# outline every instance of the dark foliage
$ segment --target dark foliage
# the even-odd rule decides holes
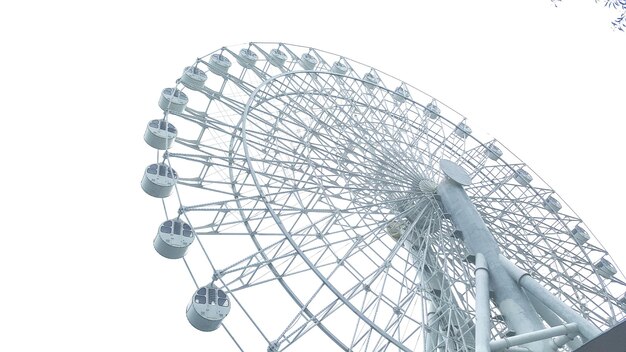
[[[623,32],[626,31],[626,0],[595,0],[597,4],[603,2],[605,7],[611,8],[621,13],[615,20],[611,22],[614,28],[619,30]],[[551,0],[556,6],[563,0]]]

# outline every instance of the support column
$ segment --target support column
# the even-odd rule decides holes
[[[461,167],[449,161],[442,160],[441,165],[442,169],[447,176],[438,186],[437,191],[441,198],[444,208],[448,212],[455,227],[463,233],[464,241],[471,253],[482,253],[486,260],[489,271],[490,281],[495,292],[496,304],[502,313],[508,327],[518,334],[523,334],[542,329],[543,325],[535,310],[517,284],[507,273],[500,261],[499,257],[500,251],[497,243],[485,224],[482,218],[464,190],[462,186],[471,184],[469,177]],[[534,351],[546,351],[551,348],[547,342],[536,341],[524,345]]]
[[[413,249],[412,242],[408,241],[408,249],[415,262],[424,265],[423,271],[419,276],[420,281],[424,286],[424,288],[430,289],[428,309],[427,314],[427,325],[432,331],[428,330],[426,336],[426,351],[432,352],[434,347],[441,343],[443,337],[440,332],[446,327],[457,325],[464,341],[469,345],[474,345],[473,327],[468,323],[470,319],[466,312],[461,310],[450,290],[451,285],[441,272],[441,271],[432,250],[428,247],[424,249],[422,255],[424,259],[418,259],[421,254]],[[439,314],[442,310],[441,303],[453,306],[452,312],[457,312],[454,314],[447,313]],[[444,306],[444,311],[447,311]]]
[[[489,277],[487,263],[484,257],[481,253],[476,253],[476,267],[475,271],[476,285],[476,304],[475,308],[476,312],[475,343],[476,352],[490,352],[489,341],[490,343],[490,329],[489,294]]]
[[[564,321],[544,304],[536,298],[530,293],[526,292],[526,295],[539,314],[548,325],[552,327],[563,325]],[[573,336],[567,340],[562,340],[567,344],[569,348],[573,351],[582,346],[582,342],[578,336]],[[554,343],[558,343],[556,342],[553,340]]]
[[[425,347],[426,347],[425,351],[430,352],[436,351],[439,339],[439,318],[437,312],[437,308],[434,303],[430,302],[428,305],[427,321],[427,325],[430,330],[426,332],[426,338]]]
[[[553,295],[527,273],[512,263],[504,256],[500,256],[501,262],[512,278],[514,279],[531,294],[568,323],[574,323],[578,324],[579,329],[583,337],[583,341],[590,340],[602,333],[597,327],[581,316],[575,311]]]
[[[560,326],[548,328],[507,338],[495,340],[490,343],[490,346],[493,352],[499,352],[511,347],[521,345],[533,341],[537,341],[559,336],[578,333],[578,327],[576,323],[571,323]]]

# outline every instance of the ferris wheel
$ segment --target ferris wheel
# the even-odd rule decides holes
[[[147,167],[140,185],[147,194],[162,199],[164,210],[153,245],[163,257],[180,260],[195,287],[186,310],[188,322],[200,331],[211,331],[208,341],[228,341],[219,351],[334,351],[515,351],[574,350],[626,317],[626,282],[608,254],[574,212],[537,174],[503,145],[472,130],[466,118],[412,86],[359,62],[317,49],[279,43],[254,43],[219,49],[187,66],[174,86],[163,89],[158,104],[164,116],[149,122],[143,139],[158,152],[155,162]]]

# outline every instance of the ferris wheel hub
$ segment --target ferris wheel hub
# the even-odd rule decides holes
[[[437,185],[434,181],[427,179],[423,179],[419,181],[418,186],[420,192],[427,194],[435,194],[437,189]]]

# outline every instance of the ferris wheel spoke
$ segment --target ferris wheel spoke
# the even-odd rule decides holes
[[[296,328],[291,329],[297,333],[293,333],[289,334],[287,331],[282,335],[291,336],[291,339],[285,338],[287,340],[291,340],[290,343],[293,343],[295,340],[303,335],[311,328],[328,317],[335,312],[342,306],[342,302],[337,297],[315,315],[315,319],[310,319]],[[343,296],[350,300],[362,293],[366,287],[362,285],[360,280],[358,280],[355,285],[351,287],[346,291],[343,292]],[[373,276],[375,273],[371,273]],[[283,345],[281,342],[281,348]]]
[[[278,279],[282,279],[304,273],[311,270],[307,267],[300,269],[301,264],[294,266],[294,263],[299,254],[286,244],[286,240],[283,238],[279,240],[238,262],[230,266],[218,271],[218,275],[229,280],[227,284],[231,291],[235,291],[257,285],[266,283]],[[321,269],[330,266],[336,267],[337,260],[330,258],[331,260],[324,260],[324,250],[328,248],[326,244],[304,249],[303,252],[310,256],[315,262],[316,266]],[[269,265],[273,265],[275,270],[280,274],[276,277],[264,278],[257,275],[260,269]],[[236,282],[240,283],[236,286],[232,286]]]
[[[472,199],[481,198],[485,199],[494,198],[494,194],[500,194],[501,191],[507,194],[511,193],[512,191],[508,189],[502,190],[504,188],[514,187],[515,185],[508,183],[513,179],[514,171],[508,167],[502,166],[497,167],[496,171],[494,167],[486,166],[479,170],[474,176],[474,184],[466,188],[467,193],[472,195]]]
[[[436,314],[439,318],[435,321],[428,321],[429,329],[445,331],[452,329],[457,329],[461,337],[468,335],[472,327],[468,325],[469,319],[469,315],[460,313],[462,311],[470,313],[472,309],[466,306],[459,307],[459,303],[464,303],[463,299],[456,298],[451,294],[454,290],[452,283],[459,274],[455,274],[449,264],[457,263],[453,260],[445,259],[448,253],[454,253],[454,250],[446,250],[440,253],[434,252],[431,250],[426,250],[427,255],[423,256],[420,274],[423,283],[427,285],[430,298],[436,308],[428,309],[429,314]],[[444,265],[437,264],[436,256],[442,256]],[[440,312],[447,311],[452,316],[445,316]],[[460,271],[469,276],[466,268]],[[425,243],[428,249],[432,244]],[[440,246],[437,248],[445,248],[445,246]],[[436,337],[442,334],[437,333]]]
[[[308,114],[307,111],[308,110],[307,107],[304,107],[300,106],[299,112],[306,113]],[[329,125],[326,123],[324,123],[324,125]],[[311,116],[309,117],[313,117],[315,116]],[[335,106],[337,106],[336,104]]]
[[[229,153],[228,145],[222,144],[222,145],[215,143],[211,145],[204,144],[196,140],[189,140],[178,138],[176,142],[188,148],[198,151],[207,155],[213,158],[225,158]]]
[[[321,174],[320,177],[324,177],[321,175],[333,175],[333,173],[324,173],[318,167],[314,169],[308,162],[305,168],[300,173],[303,177],[306,176],[310,178],[310,173],[317,174],[318,172]],[[279,170],[277,169],[261,173],[265,176],[272,177],[273,180],[277,178],[271,174]],[[384,179],[378,179],[369,177],[368,180],[380,182],[388,182]],[[268,166],[273,164],[277,167],[281,165],[284,162],[280,161],[275,164],[270,162],[271,163],[266,162]],[[353,172],[349,175],[359,176],[361,173],[357,172]],[[302,162],[302,163],[296,165],[303,165],[306,163]],[[333,169],[329,171],[337,171],[333,167]],[[284,176],[280,179],[276,179],[280,181],[280,180],[285,178]],[[336,182],[333,180],[330,183],[332,184]],[[320,166],[320,164],[316,164],[316,166]],[[294,168],[289,167],[290,170]],[[318,170],[314,172],[312,170]],[[292,164],[293,166],[293,161]],[[325,176],[328,177],[330,176]],[[299,181],[302,182],[304,181]]]
[[[394,336],[404,344],[410,343],[413,336],[416,336],[423,327],[422,323],[407,316],[406,313],[410,311],[414,308],[413,300],[417,297],[415,290],[409,294],[405,299],[396,303],[390,302],[396,306],[392,308],[393,312],[388,318],[385,329],[390,335]],[[378,345],[382,344],[386,347],[389,341],[383,340],[381,335],[379,339]],[[417,339],[414,343],[413,349],[416,349]],[[404,325],[404,330],[401,329]]]
[[[396,156],[390,153],[385,154],[376,160],[368,160],[368,155],[367,157],[368,150],[363,149],[363,153],[356,150],[351,151],[356,158],[367,160],[369,162],[361,163],[351,161],[347,156],[342,155],[338,162],[338,166],[343,165],[350,165],[355,168],[351,169],[349,174],[358,175],[367,175],[367,179],[371,179],[372,182],[393,181],[399,184],[404,184],[409,176],[409,174],[402,169],[395,168],[395,174],[392,178],[386,175],[382,178],[384,174],[392,171],[391,166],[395,161],[397,165],[402,163]],[[375,150],[375,146],[371,144],[369,145],[370,150]],[[348,143],[355,143],[353,140]],[[322,158],[318,157],[320,159],[324,162]],[[333,169],[337,170],[334,166]]]
[[[221,323],[223,324],[221,325],[224,329],[230,338],[236,346],[240,352],[244,352],[243,348],[240,345],[228,329],[225,324]]]
[[[483,144],[477,141],[472,139],[472,142],[477,145],[467,150],[460,156],[460,160],[465,164],[469,166],[470,173],[469,173],[472,178],[479,173],[482,168],[485,167],[487,160],[489,159],[486,150],[487,150]]]
[[[316,323],[321,320],[326,317],[325,316],[324,312],[328,312],[329,315],[334,310],[330,310],[337,304],[337,300],[335,300],[322,311],[322,313],[315,315],[318,317],[314,322]],[[356,288],[364,288],[361,284],[361,280],[356,280],[357,284],[351,288],[346,292],[344,292],[344,296],[348,297],[349,300],[352,295],[354,295],[350,292],[358,293],[358,289],[357,291]],[[301,329],[300,329],[299,331],[305,331]],[[320,314],[322,314],[321,317],[320,319]]]
[[[335,297],[334,301],[327,305],[322,312],[316,315],[314,321],[316,324],[323,320],[326,316],[326,313],[329,313],[333,311],[333,307],[341,300],[337,297]],[[327,284],[323,282],[313,294],[307,302],[303,308],[307,308],[311,303],[311,302],[315,300],[318,295]],[[346,257],[344,256],[333,269],[326,276],[327,280],[331,281],[334,280],[333,276],[341,266],[341,263],[346,260]],[[359,288],[361,284],[357,281],[356,285],[349,289],[349,292]],[[290,327],[294,325],[298,318],[302,316],[300,312],[290,325]],[[352,251],[352,249],[356,248],[356,243],[354,243],[348,253]],[[285,337],[286,333],[287,332],[283,332],[280,338]],[[343,296],[349,296],[349,293],[345,293],[344,292]],[[304,330],[301,328],[297,330]]]
[[[294,320],[282,334],[278,341],[283,341],[287,342],[287,346],[280,343],[281,347],[287,347],[295,342],[313,328],[328,318],[334,313],[339,311],[344,305],[342,300],[336,297],[335,297],[315,314],[309,317],[302,315],[297,316]],[[349,300],[350,300],[362,292],[363,286],[359,281],[341,294]],[[298,326],[294,323],[302,317],[306,320]],[[343,348],[347,351],[353,349]]]
[[[244,269],[247,267],[256,267],[264,265],[270,262],[282,260],[286,262],[284,259],[292,258],[296,255],[294,251],[283,253],[279,256],[269,255],[274,252],[271,248],[284,243],[284,239],[266,248],[262,248],[259,252],[248,258],[239,264],[244,266],[230,267],[222,270],[221,275],[230,274],[235,271],[243,271],[242,277],[246,274]],[[353,244],[353,241],[349,239],[340,239],[334,242],[327,242],[322,245],[318,245],[310,247],[305,243],[301,242],[300,244],[304,253],[315,252],[320,252],[320,249],[326,249],[338,244],[345,243]],[[336,255],[332,257],[330,262],[326,263],[321,261],[324,256],[324,252],[321,250],[321,254],[315,262],[316,266],[321,268],[332,264],[336,265],[338,260]],[[255,265],[250,261],[261,253],[266,253],[268,258],[264,262],[256,260]],[[287,266],[284,271],[282,271],[281,277],[284,277],[288,275],[289,266]],[[343,260],[349,257],[349,253],[342,259]],[[313,260],[316,256],[310,255]],[[311,237],[313,236],[303,236],[303,238]],[[257,233],[257,235],[264,235],[261,233]],[[278,264],[274,266],[278,269]],[[295,272],[300,274],[301,271]]]
[[[420,153],[428,158],[423,162],[427,165],[436,165],[442,154],[445,147],[445,142],[447,139],[444,128],[441,124],[440,118],[433,122],[426,119],[426,127],[429,133],[425,133],[415,140],[413,147],[424,152]],[[435,176],[431,174],[430,177]],[[426,168],[430,170],[431,168]]]
[[[569,281],[567,277],[564,277],[563,272],[566,272],[565,262],[556,254],[553,244],[547,239],[550,238],[545,236],[539,238],[546,247],[545,256],[551,258],[554,264],[552,267],[542,263],[537,263],[535,269],[537,271],[537,266],[541,268],[545,268],[545,272],[550,273],[550,274],[543,273],[542,277],[542,281],[550,287],[553,292],[559,292],[561,296],[567,300],[573,306],[585,316],[585,309],[582,297],[581,296],[582,292],[578,289],[572,290],[571,293],[574,296],[571,296],[557,285],[557,281],[565,282]],[[594,299],[590,299],[591,302],[602,301],[606,301],[606,296],[599,298],[596,292]],[[529,221],[537,228],[539,227],[536,219],[529,217]],[[602,280],[594,282],[591,287],[604,284]],[[540,229],[537,229],[539,233],[543,233]],[[600,307],[598,307],[600,311],[604,310]],[[567,227],[564,231],[568,231]]]
[[[357,283],[358,286],[360,286],[360,282],[362,282],[362,280],[358,280]],[[348,296],[349,298],[349,295],[345,294],[344,294],[344,296]],[[373,276],[375,273],[372,273]]]

